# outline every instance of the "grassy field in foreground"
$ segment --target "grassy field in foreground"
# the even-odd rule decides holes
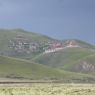
[[[32,86],[24,87],[15,87],[17,86],[13,87],[2,87],[1,85],[0,90],[0,95],[95,95],[95,85],[91,84],[93,85],[87,84],[83,84],[85,85],[79,84],[32,84]]]

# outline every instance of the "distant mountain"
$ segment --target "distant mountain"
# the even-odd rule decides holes
[[[0,29],[0,78],[17,79],[21,79],[36,80],[40,79],[41,80],[55,80],[65,82],[80,82],[84,83],[85,82],[89,83],[94,82],[95,84],[95,77],[92,75],[95,75],[95,46],[80,40],[74,39],[70,39],[62,41],[61,40],[53,39],[49,37],[39,34],[31,32],[28,32],[22,29]],[[15,59],[18,58],[20,59]]]
[[[22,29],[0,29],[0,55],[14,57],[22,58],[26,59],[30,59],[36,57],[36,55],[40,54],[46,51],[51,50],[51,51],[57,48],[59,52],[59,48],[57,47],[62,47],[60,48],[67,47],[80,47],[94,49],[95,47],[92,45],[79,40],[66,40],[62,41],[55,39],[53,39],[44,35],[39,34],[31,32],[26,31]],[[58,46],[59,45],[61,46]]]
[[[22,29],[0,29],[0,55],[10,56],[15,57],[25,58],[30,57],[30,58],[42,52],[42,47],[45,43],[50,42],[55,40],[53,39],[48,37],[40,34],[38,34],[31,32],[26,31]],[[29,50],[30,49],[32,50]]]

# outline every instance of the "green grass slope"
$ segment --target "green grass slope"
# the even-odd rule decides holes
[[[54,69],[49,67],[44,66],[40,64],[37,64],[33,62],[29,62],[24,60],[20,60],[13,58],[8,57],[0,56],[0,76],[1,80],[2,78],[10,80],[8,79],[18,79],[23,80],[21,79],[36,80],[52,80],[66,82],[88,82],[86,83],[91,82],[95,82],[95,77],[91,76],[91,75],[76,73],[69,72],[61,70]]]
[[[38,63],[46,65],[51,67],[56,68],[63,70],[77,72],[75,71],[82,73],[90,73],[88,74],[94,73],[95,75],[95,65],[94,67],[95,63],[95,51],[93,50],[88,49],[84,48],[68,48],[54,53],[52,53],[41,55],[40,56],[35,58],[35,60],[34,58],[35,62],[39,62]]]
[[[51,41],[49,40],[53,40],[52,39],[46,36],[39,34],[34,33],[32,32],[28,32],[22,29],[0,29],[0,52],[1,50],[4,51],[8,50],[8,45],[10,40],[14,38],[18,35],[21,35],[28,39],[35,41],[46,42]]]
[[[34,42],[45,43],[50,42],[48,41],[53,41],[54,39],[48,37],[40,34],[26,31],[22,29],[0,29],[0,55],[14,57],[12,56],[19,58],[23,58],[27,59],[30,58],[30,59],[38,54],[39,53],[31,54],[21,53],[23,54],[15,52],[15,50],[11,49],[10,49],[9,45],[10,47],[10,40],[12,40],[18,36],[19,35],[24,37],[24,38]]]
[[[30,79],[46,79],[44,78],[48,79],[46,78],[52,78],[53,77],[62,75],[62,73],[61,73],[56,70],[54,70],[48,67],[38,64],[31,62],[31,63],[24,60],[20,60],[12,58],[0,56],[0,77],[10,78],[14,78],[23,79],[23,78]]]
[[[62,66],[66,65],[70,63],[73,63],[78,60],[82,58],[91,54],[93,53],[87,49],[81,48],[68,48],[54,53],[43,54],[35,58],[35,61],[42,64],[48,65],[54,67],[58,67],[61,68],[59,67],[64,68]]]
[[[68,42],[74,41],[76,44],[82,47],[91,49],[95,49],[95,46],[91,44],[84,41],[83,41],[76,39],[67,39],[69,40],[64,40],[63,43],[66,44]]]
[[[65,69],[69,69],[67,70],[77,72],[90,74],[95,75],[95,54],[93,54],[88,56],[87,56],[80,60],[76,62],[70,66],[66,66],[68,67]]]
[[[19,35],[24,36],[22,37],[26,37],[24,38],[35,42],[36,40],[36,42],[45,43],[55,41],[55,39],[53,39],[44,35],[39,34],[31,32],[26,31],[22,29],[0,29],[0,55],[8,56],[12,56],[13,57],[14,56],[15,57],[27,59],[31,59],[32,58],[39,54],[39,53],[32,54],[30,53],[31,54],[21,53],[23,54],[15,52],[15,50],[9,48],[10,44],[10,40],[14,39],[15,38]],[[79,40],[75,40],[76,43],[80,46],[92,49],[94,49],[94,46]],[[63,41],[59,41],[65,43],[67,40]],[[69,40],[67,41],[71,41],[73,40]]]

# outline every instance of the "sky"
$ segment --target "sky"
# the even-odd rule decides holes
[[[0,28],[21,28],[26,30],[43,34],[47,35],[51,37],[64,40],[65,39],[78,39],[95,44],[95,0],[0,0]]]

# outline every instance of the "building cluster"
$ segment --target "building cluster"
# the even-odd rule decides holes
[[[41,42],[35,42],[31,40],[27,39],[24,37],[20,35],[19,35],[14,38],[15,39],[10,40],[10,48],[11,48],[16,51],[19,52],[31,53],[36,52],[41,52],[39,51],[46,53],[48,53],[58,51],[65,48],[75,47],[79,47],[76,43],[75,41],[66,41],[66,43],[65,44],[58,41],[49,42],[45,43]]]
[[[15,37],[14,39],[10,40],[10,48],[11,48],[18,52],[24,52],[28,53],[40,51],[39,50],[40,45],[38,43],[25,38],[25,37],[18,35],[20,36]]]
[[[50,44],[48,44],[50,45],[46,48],[44,53],[49,53],[58,51],[64,48],[63,44],[59,42],[55,42]]]
[[[73,40],[69,40],[64,43],[56,42],[58,43],[53,43],[50,45],[48,49],[46,49],[44,53],[50,53],[62,50],[62,49],[71,48],[80,48],[80,47],[77,43],[77,42]]]

